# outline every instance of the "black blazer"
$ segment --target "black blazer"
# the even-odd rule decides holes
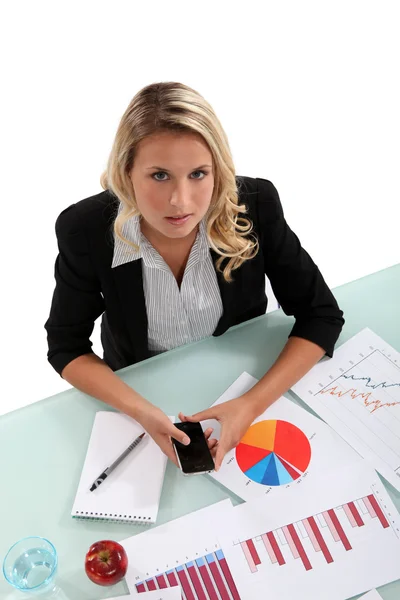
[[[142,279],[142,259],[136,259],[111,269],[114,242],[112,225],[118,210],[118,199],[106,190],[69,206],[59,214],[55,227],[59,251],[55,264],[55,285],[49,317],[45,324],[48,344],[48,361],[60,375],[66,365],[80,355],[93,352],[90,339],[96,319],[102,315],[101,334],[104,360],[114,371],[148,358],[147,318]],[[274,293],[285,314],[295,316],[295,322],[290,334],[310,340],[323,348],[328,356],[332,357],[335,343],[344,324],[343,314],[319,270],[286,222],[277,190],[269,180],[239,176],[239,202],[246,205],[260,243],[260,250],[253,259],[245,261],[240,268],[232,272],[233,282],[228,284],[217,271],[223,306],[223,314],[213,334],[219,336],[232,326],[266,313],[268,301],[265,292],[265,274],[269,279]],[[214,264],[219,256],[210,248]]]

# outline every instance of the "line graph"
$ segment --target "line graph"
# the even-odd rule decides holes
[[[395,456],[388,456],[393,453],[380,454],[381,458],[385,459],[392,468],[396,469],[400,464],[400,412],[396,413],[388,410],[381,410],[372,421],[369,416],[379,409],[386,409],[400,404],[400,367],[393,365],[389,359],[379,350],[373,350],[330,384],[323,387],[315,395],[323,396],[328,395],[335,396],[348,402],[340,402],[340,405],[329,405],[329,409],[333,411],[337,408],[346,410],[355,418],[362,422],[367,429],[369,434],[379,438],[380,442],[386,443],[390,440],[392,448],[396,450]],[[364,383],[360,380],[367,379],[371,381],[382,380],[382,374],[386,375],[385,382],[392,380],[393,389],[389,392],[381,388],[379,392],[379,397],[373,397],[371,391],[365,391]],[[342,383],[351,376],[356,377],[359,382],[357,387],[349,388]],[[330,398],[324,398],[325,406]],[[395,388],[398,392],[395,397]]]
[[[381,382],[377,384],[368,385],[372,382],[372,381],[371,377],[365,377],[357,378],[353,376],[355,375],[343,375],[341,376],[347,379],[351,379],[357,381],[364,380],[366,381],[365,386],[368,387],[373,387],[371,388],[376,389],[380,386],[382,386],[382,388],[395,387],[400,387],[400,383],[393,383],[389,384],[386,382]]]
[[[400,405],[400,394],[396,396],[383,390],[395,387],[400,392],[400,368],[392,365],[391,361],[378,350],[373,350],[368,356],[364,357],[360,361],[349,369],[347,373],[343,373],[332,383],[337,382],[336,385],[329,384],[318,391],[315,395],[320,394],[322,395],[327,394],[341,398],[347,395],[353,400],[360,399],[366,408],[372,407],[370,412],[372,413],[380,408]],[[348,374],[351,371],[369,372],[376,371],[379,362],[379,370],[387,372],[393,369],[393,377],[399,379],[399,381],[389,383],[385,380],[378,383],[373,383],[373,377],[362,375],[356,377],[354,373]],[[350,380],[357,382],[357,386],[349,388],[343,385],[341,380]],[[375,391],[365,391],[365,388],[370,388]],[[382,388],[373,396],[380,386]]]
[[[333,358],[318,364],[301,380],[291,389],[351,444],[359,453],[370,461],[396,488],[400,490],[400,354],[372,331],[366,328],[337,349]]]

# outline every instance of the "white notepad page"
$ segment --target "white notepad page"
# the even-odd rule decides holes
[[[74,518],[98,519],[154,523],[157,517],[167,458],[151,437],[147,433],[142,441],[118,466],[93,493],[89,491],[92,484],[99,475],[118,458],[121,453],[143,432],[143,428],[134,419],[123,413],[108,411],[98,411],[95,416],[91,435],[76,496],[71,513]],[[175,417],[169,417],[173,423]]]

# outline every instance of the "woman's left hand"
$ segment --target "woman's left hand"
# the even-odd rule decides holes
[[[225,454],[239,443],[254,420],[258,415],[254,403],[244,396],[240,396],[232,400],[227,401],[205,410],[197,413],[191,416],[186,416],[181,412],[178,414],[181,421],[197,422],[215,418],[221,425],[220,441],[211,440],[215,464],[215,470],[218,471],[222,463]]]

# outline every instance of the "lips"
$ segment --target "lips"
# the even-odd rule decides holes
[[[175,215],[167,217],[167,218],[180,219],[184,218],[190,215],[188,214],[183,214],[181,215]]]
[[[186,214],[188,215],[183,215],[172,217],[166,217],[166,219],[170,224],[175,225],[181,225],[185,223],[189,220],[192,215],[190,214]]]

